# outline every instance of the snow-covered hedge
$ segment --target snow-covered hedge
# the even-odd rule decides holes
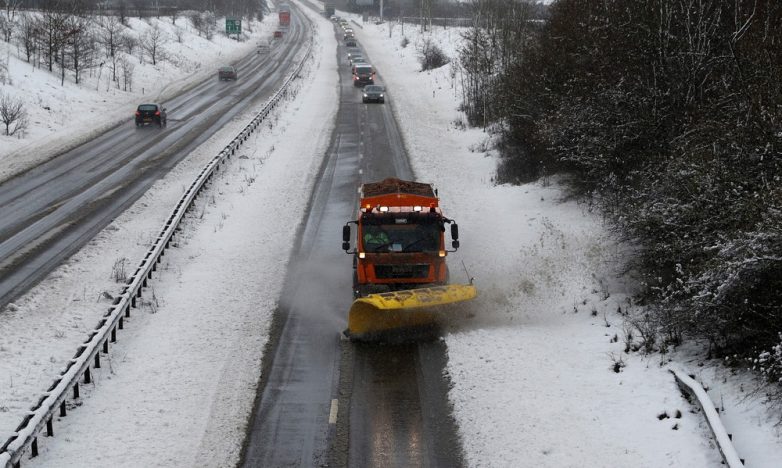
[[[644,300],[653,305],[662,339],[675,343],[688,334],[706,337],[716,352],[754,358],[764,351],[772,357],[782,325],[782,97],[780,90],[782,29],[768,26],[782,23],[782,3],[741,0],[728,3],[712,0],[692,4],[624,0],[597,2],[562,0],[552,3],[545,22],[529,4],[510,7],[496,0],[476,1],[476,29],[469,33],[459,59],[464,85],[464,106],[471,123],[497,122],[505,160],[498,173],[501,181],[529,180],[554,171],[570,172],[576,192],[589,197],[639,249],[634,266],[645,286]]]

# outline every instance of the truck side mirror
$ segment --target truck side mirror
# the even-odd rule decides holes
[[[342,232],[342,236],[343,240],[342,245],[343,250],[348,251],[350,248],[350,238],[351,230],[349,225],[344,225],[343,228]]]
[[[458,229],[458,225],[456,223],[452,223],[451,226],[451,230],[452,246],[454,249],[458,249],[460,244],[458,239],[459,237]]]

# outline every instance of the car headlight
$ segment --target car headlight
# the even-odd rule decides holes
[[[382,98],[383,96],[384,98],[384,93],[383,95],[382,93],[378,96]]]
[[[363,94],[364,99],[365,98],[368,97],[367,94]]]

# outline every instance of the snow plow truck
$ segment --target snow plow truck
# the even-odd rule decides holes
[[[442,214],[437,193],[430,184],[389,178],[382,181],[363,184],[360,188],[360,203],[357,219],[343,225],[343,250],[353,256],[353,287],[354,301],[349,312],[346,334],[351,340],[368,341],[391,334],[402,335],[424,328],[433,328],[448,313],[448,305],[472,299],[478,295],[474,284],[449,284],[449,272],[446,260],[447,252],[454,252],[459,246],[457,223]],[[450,225],[451,250],[446,249],[445,224]],[[355,248],[351,249],[352,225],[355,225]]]

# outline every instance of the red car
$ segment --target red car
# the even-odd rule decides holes
[[[232,66],[225,66],[218,69],[218,76],[219,80],[237,80],[238,76],[236,68]]]
[[[273,35],[274,38],[281,38],[283,36],[283,32],[280,30],[276,30]]]

